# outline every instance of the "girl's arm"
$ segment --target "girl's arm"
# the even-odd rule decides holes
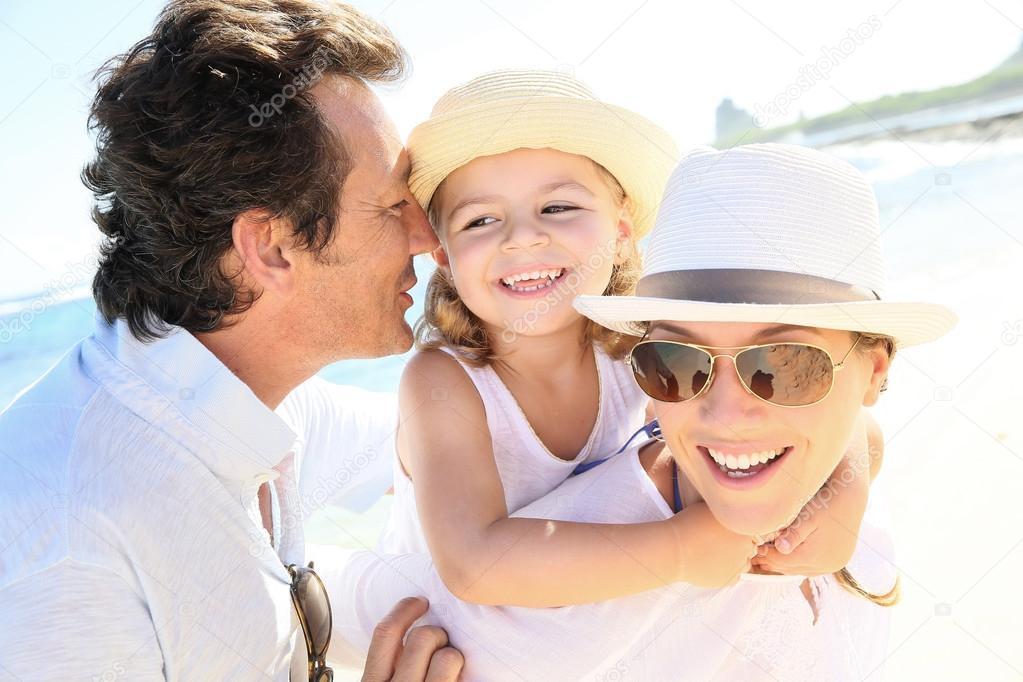
[[[459,363],[441,351],[417,353],[407,365],[399,389],[400,414],[398,448],[402,463],[413,482],[420,519],[440,577],[455,597],[479,604],[548,607],[607,600],[687,579],[687,559],[694,547],[683,545],[687,535],[695,542],[709,534],[707,514],[680,514],[666,521],[632,524],[573,523],[509,517],[481,398]],[[752,541],[719,528],[712,536],[726,562],[747,549]],[[733,576],[745,568],[737,559]]]

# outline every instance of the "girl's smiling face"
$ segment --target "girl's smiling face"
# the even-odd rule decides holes
[[[712,383],[700,396],[681,403],[655,402],[655,409],[667,444],[679,465],[721,524],[740,534],[766,536],[790,523],[835,470],[845,452],[862,406],[875,403],[890,362],[886,350],[879,346],[850,352],[841,370],[834,373],[834,385],[829,395],[817,404],[801,407],[782,407],[767,403],[745,390],[730,358],[716,358],[712,372]],[[653,323],[649,338],[731,349],[749,345],[791,342],[811,344],[826,349],[836,363],[856,344],[856,334],[845,331],[754,323],[690,323],[664,321]],[[732,456],[731,466],[742,457],[770,460],[752,475],[730,477],[715,459]],[[735,350],[712,350],[714,354],[734,355]]]
[[[442,244],[433,254],[439,266],[449,271],[462,301],[489,329],[507,341],[517,335],[543,335],[583,321],[570,302],[578,294],[603,294],[611,278],[613,266],[625,257],[631,247],[631,221],[620,189],[609,174],[588,158],[549,149],[521,149],[497,155],[477,158],[448,175],[435,194],[430,210]]]

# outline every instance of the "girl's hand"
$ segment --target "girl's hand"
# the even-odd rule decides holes
[[[680,580],[700,587],[719,588],[734,584],[742,573],[750,571],[752,559],[758,549],[752,537],[735,534],[720,524],[703,501],[686,507],[668,522],[673,524],[681,547],[680,560]]]

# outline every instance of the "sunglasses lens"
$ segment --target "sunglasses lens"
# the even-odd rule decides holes
[[[298,603],[304,614],[308,627],[308,634],[312,644],[312,656],[321,658],[326,652],[330,640],[332,620],[328,597],[324,586],[318,575],[312,569],[299,569],[296,587],[296,595]]]
[[[736,368],[742,381],[756,395],[766,401],[780,406],[803,406],[817,402],[827,395],[832,385],[833,377],[833,363],[826,352],[818,348],[801,344],[776,344],[742,351],[736,355]]]
[[[711,358],[707,353],[696,348],[667,342],[649,341],[637,345],[632,352],[632,365],[636,381],[645,393],[654,399],[663,402],[681,402],[691,399],[703,389],[709,379],[711,368]]]

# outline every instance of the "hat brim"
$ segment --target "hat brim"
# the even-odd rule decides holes
[[[423,207],[427,209],[438,186],[452,172],[476,158],[499,154],[523,148],[547,148],[588,157],[606,168],[619,182],[633,203],[634,230],[637,238],[647,234],[652,227],[665,185],[679,155],[671,135],[637,113],[599,101],[557,96],[538,96],[478,105],[436,116],[417,126],[409,136],[408,147],[413,168],[409,183],[412,193]]]
[[[859,301],[839,303],[791,304],[712,303],[697,301],[631,296],[577,296],[572,304],[580,313],[600,325],[622,333],[640,336],[645,332],[645,323],[658,320],[686,322],[737,322],[771,324],[784,324],[885,335],[895,338],[898,347],[912,346],[937,339],[952,329],[959,317],[945,306],[929,303],[874,301]]]

